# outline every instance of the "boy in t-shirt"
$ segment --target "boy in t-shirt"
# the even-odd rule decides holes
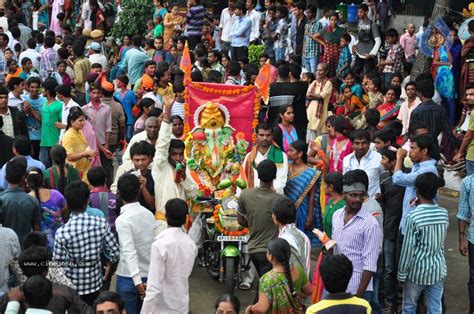
[[[154,25],[153,38],[155,38],[159,36],[163,36],[164,31],[164,27],[162,23],[163,17],[160,15],[158,15],[154,17]]]
[[[87,173],[87,178],[89,182],[92,186],[89,203],[90,207],[98,209],[102,211],[105,216],[106,221],[108,222],[113,233],[116,234],[115,225],[115,221],[119,213],[118,197],[114,194],[107,188],[106,181],[106,173],[103,167],[92,167]]]

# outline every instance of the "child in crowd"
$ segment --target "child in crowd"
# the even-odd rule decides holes
[[[184,96],[184,91],[185,89],[183,84],[179,82],[175,82],[173,85],[173,91],[175,94],[175,101],[172,107],[171,111],[171,115],[177,115],[184,119],[184,101],[185,103]]]
[[[352,119],[358,115],[364,110],[364,106],[358,97],[353,94],[351,87],[345,85],[342,90],[342,100],[339,102],[343,104],[337,108],[335,114],[338,115],[343,115],[347,118]]]
[[[384,99],[384,103],[378,106],[377,105],[377,109],[380,113],[380,122],[379,127],[383,127],[388,124],[388,122],[395,119],[398,115],[400,107],[399,100],[400,92],[400,88],[396,87],[391,87],[387,89]]]
[[[155,25],[153,21],[154,20],[148,20],[146,23],[146,27],[145,31],[143,35],[144,39],[146,39],[153,38]]]
[[[381,90],[381,79],[378,77],[368,77],[366,80],[366,84],[368,99],[368,108],[371,109],[376,108],[381,104],[383,103],[383,95],[380,90]]]
[[[158,15],[154,17],[154,25],[153,38],[155,38],[159,36],[163,36],[164,30],[163,21],[163,17],[159,15]]]
[[[100,209],[103,213],[113,232],[116,234],[115,225],[115,221],[119,213],[120,206],[119,205],[117,196],[111,192],[108,188],[106,184],[106,172],[103,167],[94,167],[89,169],[87,173],[87,178],[89,183],[92,187],[91,190],[89,203],[92,208]]]
[[[384,88],[388,89],[391,84],[391,81],[395,73],[401,72],[402,68],[402,64],[404,56],[404,51],[398,41],[398,32],[393,28],[388,30],[385,34],[386,41],[388,45],[388,50],[387,54],[386,59],[379,62],[379,67],[382,69],[384,82]]]
[[[341,51],[340,53],[338,65],[336,72],[337,75],[342,81],[344,77],[350,70],[350,66],[352,61],[352,56],[348,46],[351,41],[351,38],[349,34],[344,34],[340,40]]]

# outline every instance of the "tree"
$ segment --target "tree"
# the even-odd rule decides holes
[[[412,69],[411,74],[411,80],[415,80],[418,75],[422,73],[429,73],[431,66],[432,58],[426,56],[421,53],[418,53],[415,64]],[[445,8],[451,7],[452,0],[436,0],[434,8],[432,12],[431,17],[436,17],[440,16],[445,17],[448,12]]]
[[[154,9],[153,0],[125,0],[122,4],[122,11],[119,16],[119,21],[115,23],[111,31],[112,35],[116,37],[121,38],[127,34],[135,35],[136,34],[143,34],[146,28],[146,22],[153,18],[153,13]]]

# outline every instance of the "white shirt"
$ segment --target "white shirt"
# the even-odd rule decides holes
[[[107,69],[108,65],[107,59],[103,54],[99,53],[95,53],[93,54],[88,56],[89,60],[91,64],[97,63],[101,65],[102,67],[102,71],[104,71]]]
[[[11,107],[15,107],[19,110],[23,109],[22,108],[23,100],[20,98],[16,98],[18,97],[14,96],[12,92],[9,92],[8,97],[8,106]]]
[[[152,99],[155,103],[155,107],[160,109],[164,108],[163,107],[162,103],[156,94],[152,91],[145,93],[142,97],[142,99],[147,98],[148,98]]]
[[[15,137],[13,123],[13,121],[10,109],[7,106],[7,112],[4,114],[0,114],[0,115],[3,119],[3,125],[2,130],[5,134],[6,135],[12,137],[12,138]]]
[[[117,218],[115,223],[119,241],[120,249],[120,258],[116,274],[125,277],[132,278],[135,286],[142,283],[141,277],[147,277],[149,271],[151,247],[153,243],[155,235],[156,221],[152,213],[138,202],[134,202],[122,206],[120,210],[120,214]]]
[[[147,134],[145,129],[144,131],[138,133],[133,136],[130,141],[124,153],[123,154],[122,159],[123,163],[130,162],[131,162],[130,149],[133,145],[134,144],[141,141],[148,141],[146,142],[151,143],[148,139]]]
[[[229,8],[226,8],[222,11],[220,21],[219,28],[222,29],[221,40],[225,42],[231,42],[230,34],[232,26],[233,20],[233,14],[231,15],[229,11]]]
[[[286,185],[288,174],[288,162],[287,155],[283,152],[283,165],[277,165],[277,171],[276,178],[273,182],[273,187],[276,193],[284,195],[284,188]],[[257,149],[257,153],[254,161],[255,165],[255,168],[253,168],[254,174],[254,187],[260,187],[260,181],[258,177],[258,173],[256,168],[260,162],[267,159],[268,154],[269,150],[263,155]],[[247,165],[247,159],[250,155],[250,152],[245,157],[243,165]]]
[[[187,234],[185,234],[181,228],[168,228],[158,235],[151,249],[150,267],[147,282],[147,289],[141,313],[167,313],[188,313],[189,309],[189,283],[188,279],[191,274],[197,254],[197,248],[195,244]]]
[[[18,64],[22,65],[21,64],[22,59],[26,57],[30,59],[32,62],[34,68],[39,69],[39,61],[40,53],[35,49],[31,49],[29,48],[24,51],[20,53]]]
[[[365,171],[368,177],[369,181],[368,194],[370,197],[374,197],[378,193],[380,192],[380,185],[379,176],[381,172],[381,155],[377,152],[373,151],[369,149],[366,155],[361,158],[360,163],[357,159],[354,152],[346,156],[343,160],[343,174],[349,171],[353,170],[360,169]]]
[[[402,134],[403,135],[408,133],[408,130],[410,122],[410,117],[412,112],[421,102],[421,101],[417,96],[411,107],[408,106],[408,99],[401,104],[399,112],[397,119],[401,121],[403,125]]]
[[[69,114],[71,108],[76,107],[80,107],[74,100],[70,99],[70,101],[66,104],[63,105],[62,113],[62,117],[61,122],[62,124],[67,126],[67,118]],[[66,130],[67,129],[61,129],[60,134],[60,138],[61,140],[63,136]]]
[[[250,42],[251,42],[260,37],[260,23],[261,13],[254,9],[250,12],[247,12],[247,16],[249,17],[252,22],[252,25],[250,37]]]
[[[9,31],[8,22],[8,18],[4,16],[2,17],[0,17],[0,27],[3,28],[4,33],[7,33]]]
[[[155,216],[159,221],[158,233],[164,230],[167,225],[164,219],[165,205],[168,200],[175,198],[179,198],[185,200],[195,196],[198,191],[198,186],[193,180],[189,171],[189,168],[186,168],[186,176],[184,181],[177,183],[174,181],[176,174],[176,170],[168,161],[169,148],[172,135],[172,127],[170,123],[163,120],[159,133],[155,148],[155,154],[153,162],[152,174],[155,185],[155,207],[156,211]]]

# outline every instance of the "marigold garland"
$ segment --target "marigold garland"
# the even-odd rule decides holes
[[[187,85],[190,84],[194,87],[204,92],[209,93],[228,96],[233,95],[238,95],[249,92],[256,87],[254,86],[246,86],[238,88],[230,89],[218,89],[206,87],[199,83],[195,82],[185,82],[186,87],[183,94],[185,102],[184,103],[184,134],[190,133],[189,116],[189,95]],[[252,121],[252,128],[255,129],[259,122],[260,102],[261,94],[258,88],[254,100],[254,118]],[[254,131],[252,134],[252,142],[255,143],[256,141],[256,135]]]
[[[230,231],[224,228],[221,224],[219,219],[219,215],[218,213],[221,207],[221,205],[217,205],[213,213],[214,223],[215,226],[219,233],[220,233],[227,236],[243,236],[247,234],[249,229],[245,227],[241,230],[237,231]]]

